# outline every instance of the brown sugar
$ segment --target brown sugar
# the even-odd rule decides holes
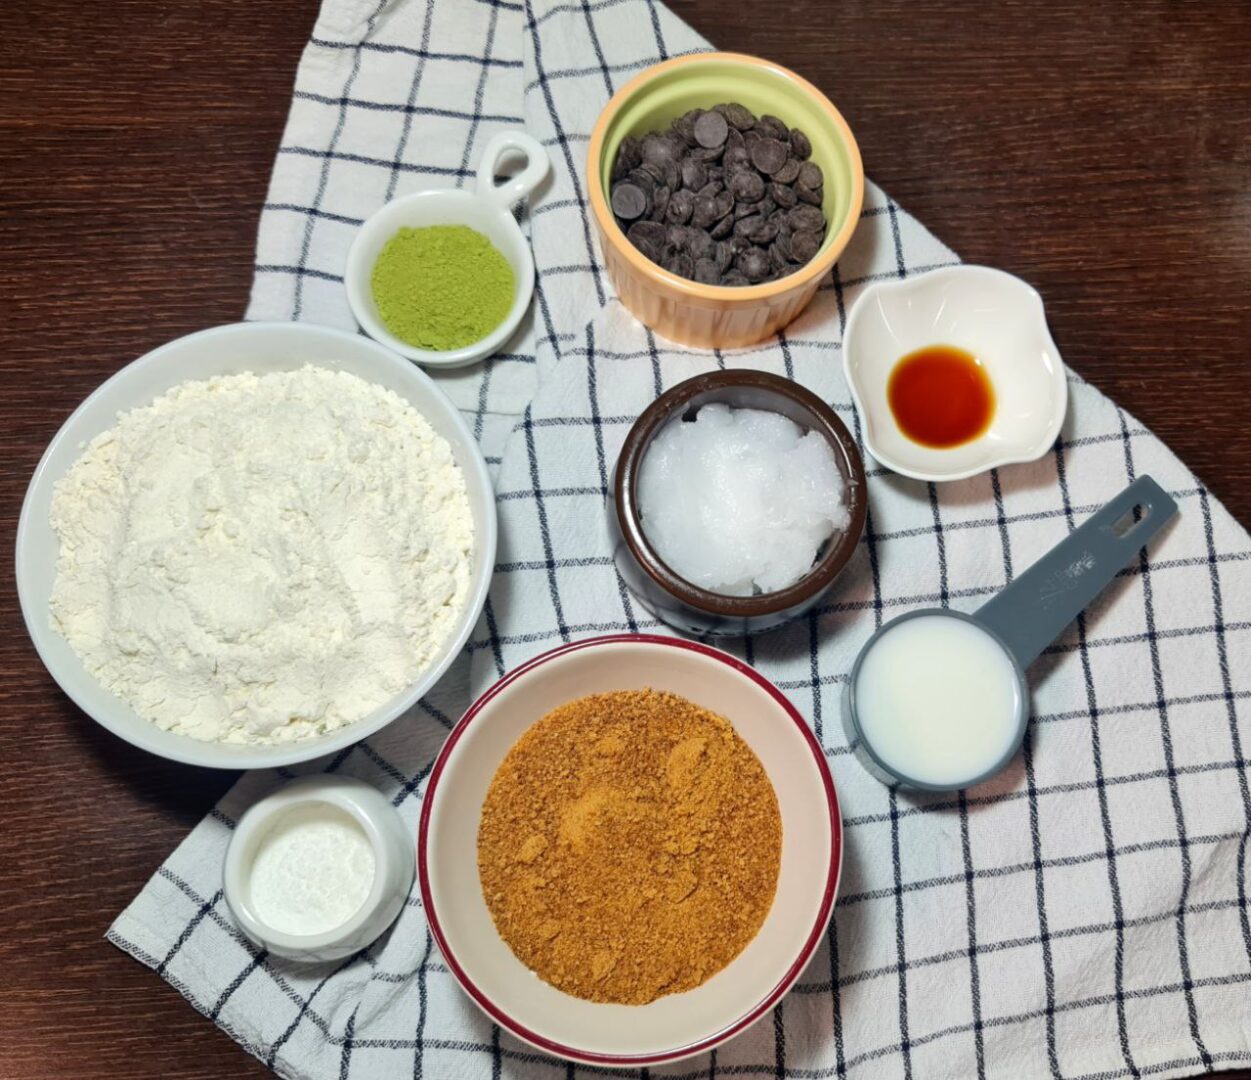
[[[696,987],[725,967],[758,933],[774,898],[781,853],[781,822],[775,792],[758,759],[727,720],[671,693],[643,690],[590,695],[550,711],[523,734],[497,770],[484,803],[478,836],[478,866],[485,898],[497,928],[516,956],[545,981],[572,995],[594,1001],[637,1005]]]

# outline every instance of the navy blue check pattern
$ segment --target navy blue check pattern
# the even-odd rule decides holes
[[[1070,374],[1070,415],[1054,451],[1040,461],[937,488],[869,466],[871,511],[865,538],[848,572],[821,607],[784,631],[725,644],[775,681],[807,716],[830,759],[845,810],[846,862],[836,914],[817,956],[774,1014],[714,1053],[651,1072],[578,1068],[537,1053],[487,1021],[458,989],[433,944],[415,894],[390,934],[341,964],[302,968],[254,950],[232,924],[220,898],[220,863],[236,815],[283,776],[249,773],[172,855],[112,928],[109,939],[155,970],[250,1052],[287,1077],[568,1077],[922,1078],[1178,1076],[1251,1062],[1251,908],[1249,904],[1251,628],[1251,539],[1150,431]],[[387,198],[420,187],[469,183],[481,148],[495,131],[522,124],[550,149],[555,175],[524,216],[541,274],[532,321],[501,357],[439,380],[469,421],[496,470],[502,539],[492,596],[465,655],[432,696],[386,731],[312,768],[351,773],[381,787],[414,826],[434,755],[471,696],[535,652],[594,633],[658,628],[618,582],[602,525],[602,495],[630,421],[666,386],[711,367],[759,367],[805,382],[859,432],[839,363],[845,313],[864,285],[954,262],[957,257],[871,184],[856,238],[808,311],[779,338],[750,349],[708,353],[678,349],[646,332],[614,300],[588,218],[583,160],[590,129],[607,96],[644,65],[708,46],[655,0],[327,0],[303,59],[261,226],[250,318],[308,319],[352,328],[340,276],[354,227]],[[856,649],[883,620],[919,604],[974,609],[1130,480],[1148,471],[1178,499],[1181,517],[1033,667],[1035,717],[1022,755],[1000,778],[958,795],[909,796],[884,790],[852,761],[838,721],[838,698]]]

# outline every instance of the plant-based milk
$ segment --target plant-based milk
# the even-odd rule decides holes
[[[1010,753],[1017,734],[1021,691],[1013,664],[1005,650],[990,634],[965,619],[933,614],[903,620],[880,635],[863,658],[855,682],[856,714],[863,739],[883,765],[907,779],[934,785],[954,785],[980,777]]]

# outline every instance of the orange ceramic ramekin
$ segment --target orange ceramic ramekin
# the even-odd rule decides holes
[[[589,196],[608,274],[622,303],[646,325],[667,338],[696,347],[737,347],[757,342],[782,328],[802,311],[847,244],[859,220],[864,190],[864,173],[858,146],[846,121],[820,90],[793,72],[765,60],[741,54],[711,52],[671,59],[645,70],[616,92],[602,113],[591,136],[587,171]],[[708,286],[671,274],[639,253],[616,223],[608,202],[610,173],[619,145],[626,135],[662,130],[691,108],[707,108],[722,102],[740,102],[757,115],[772,114],[806,133],[812,145],[811,159],[821,167],[825,177],[823,209],[828,225],[825,241],[814,258],[794,274],[776,281],[745,287]]]

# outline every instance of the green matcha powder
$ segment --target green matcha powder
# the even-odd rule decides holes
[[[435,226],[419,228],[401,228],[388,242],[375,262],[371,278],[372,292],[382,321],[390,332],[409,345],[432,351],[451,351],[482,340],[503,322],[514,303],[515,279],[511,266],[485,236],[466,226]]]

